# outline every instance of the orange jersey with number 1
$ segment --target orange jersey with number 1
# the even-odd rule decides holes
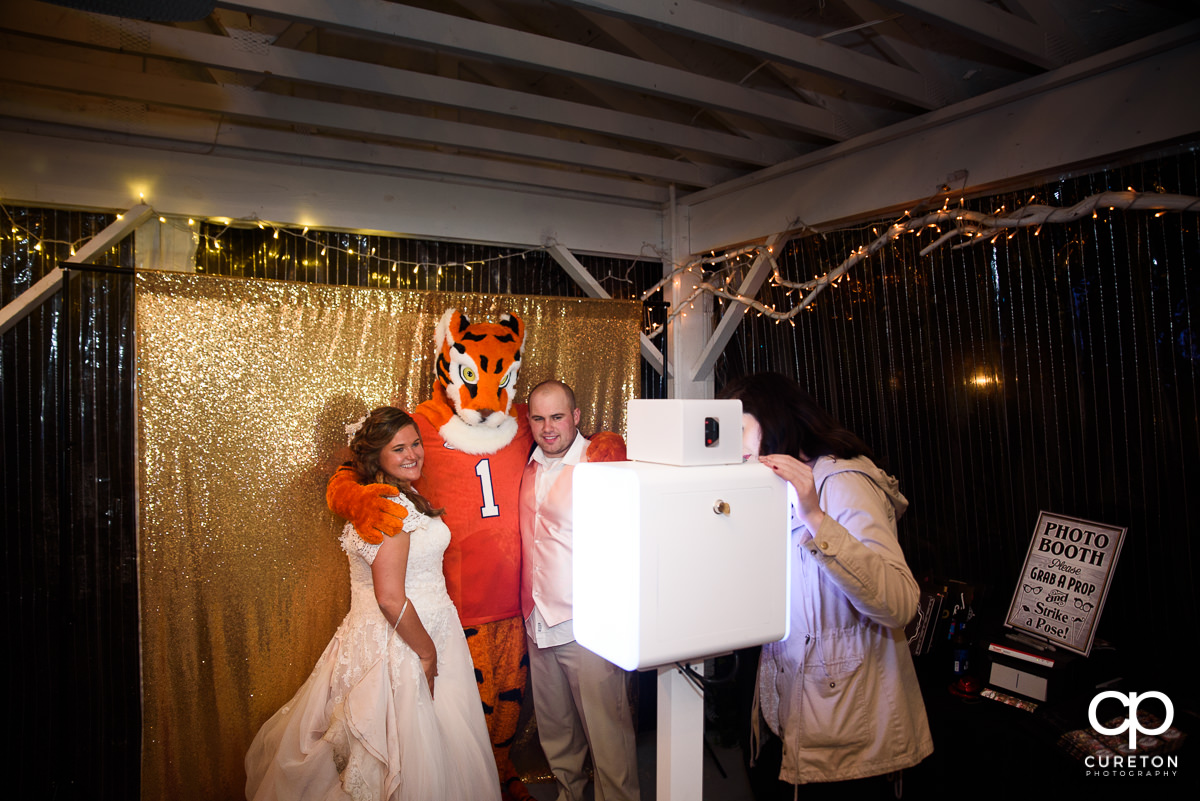
[[[434,424],[424,415],[423,403],[414,413],[426,452],[422,476],[414,487],[436,507],[445,508],[444,520],[451,532],[451,540],[443,559],[447,590],[458,611],[464,627],[521,616],[520,591],[521,540],[518,519],[519,485],[533,442],[524,403],[513,406],[519,429],[511,442],[494,453],[473,455],[449,447]]]

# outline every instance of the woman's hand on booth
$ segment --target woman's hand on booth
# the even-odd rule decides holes
[[[759,457],[759,461],[793,485],[797,493],[799,504],[797,512],[811,534],[815,534],[825,516],[819,505],[819,498],[811,465],[794,457],[784,454],[772,454]]]

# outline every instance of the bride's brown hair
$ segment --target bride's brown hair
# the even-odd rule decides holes
[[[380,454],[399,431],[409,426],[417,427],[415,420],[401,409],[387,406],[377,408],[368,415],[350,443],[350,449],[353,455],[353,466],[362,483],[381,483],[395,486],[416,506],[417,510],[431,517],[441,516],[445,511],[441,508],[434,508],[430,502],[412,488],[410,482],[397,479],[385,473],[380,467]]]

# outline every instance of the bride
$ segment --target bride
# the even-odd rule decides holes
[[[259,730],[246,756],[247,798],[256,801],[271,799],[384,799],[400,801],[499,799],[499,784],[470,657],[458,615],[446,591],[441,558],[451,536],[438,510],[410,487],[420,477],[424,454],[416,424],[403,410],[382,406],[370,413],[352,439],[353,466],[364,483],[389,483],[401,491],[393,500],[402,506],[403,532],[373,543],[364,541],[349,523],[339,539],[350,561],[351,608],[305,683]]]

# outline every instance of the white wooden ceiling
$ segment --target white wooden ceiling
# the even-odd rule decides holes
[[[1039,0],[558,0],[276,0],[220,1],[206,18],[188,22],[149,22],[76,10],[33,0],[8,0],[0,5],[6,115],[164,148],[207,149],[279,160],[303,158],[557,188],[635,201],[665,202],[672,184],[680,195],[704,189],[1072,63],[1200,17],[1200,4],[1189,2]],[[63,5],[127,8],[172,7],[138,0],[64,0]]]

